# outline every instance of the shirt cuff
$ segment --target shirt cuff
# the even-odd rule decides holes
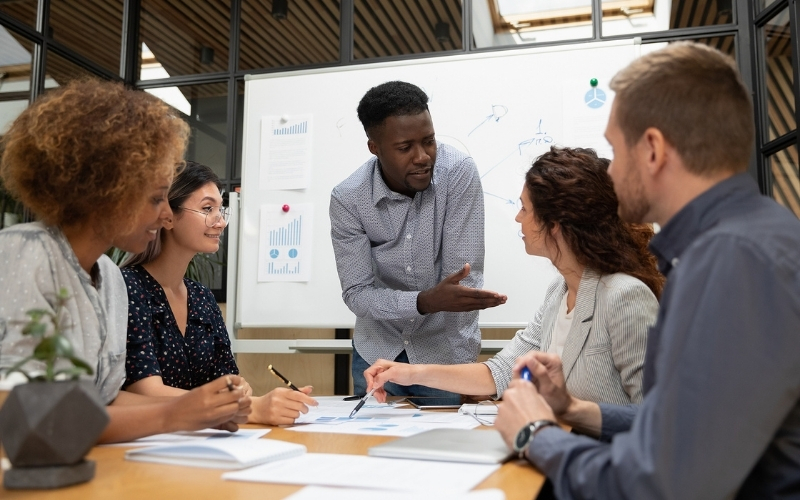
[[[599,439],[602,442],[610,442],[615,434],[629,430],[638,411],[638,405],[617,405],[602,403],[597,403],[600,409],[602,422],[601,425],[601,433]]]
[[[401,292],[398,302],[399,311],[401,311],[402,317],[411,318],[423,317],[424,315],[420,314],[417,305],[417,299],[420,292],[418,291],[413,291],[409,292]]]

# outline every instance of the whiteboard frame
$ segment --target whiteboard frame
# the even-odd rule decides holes
[[[243,211],[241,204],[241,198],[238,193],[230,193],[232,210],[231,221],[229,225],[228,278],[228,303],[226,324],[234,346],[241,345],[241,349],[234,349],[234,352],[306,352],[313,347],[295,341],[237,340],[235,332],[241,328],[354,328],[354,321],[347,324],[332,324],[322,327],[317,324],[294,323],[288,324],[242,324],[238,319],[242,317],[239,285],[242,283],[240,265],[242,248],[239,228]],[[360,64],[255,75],[245,75],[244,80],[248,81],[352,71],[360,71],[369,68],[380,68],[432,64],[445,62],[504,57],[514,57],[532,54],[567,52],[588,48],[597,49],[606,47],[633,46],[637,57],[641,50],[641,36],[629,39],[510,50],[479,53],[452,55],[420,59]],[[480,328],[524,328],[528,322],[514,321],[503,322],[491,321],[485,322],[479,321]],[[249,344],[255,342],[262,345],[263,350],[250,351],[242,342]],[[320,352],[330,352],[324,339],[318,339]],[[248,146],[248,137],[245,133],[242,143],[242,158]],[[243,123],[247,123],[248,115],[247,96],[246,96]],[[334,352],[348,352],[342,345]],[[265,342],[275,342],[274,347],[269,347]],[[494,347],[484,346],[491,352]],[[306,339],[314,344],[312,339]]]

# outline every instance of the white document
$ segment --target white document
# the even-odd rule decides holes
[[[313,252],[312,245],[313,203],[298,203],[290,205],[288,211],[283,210],[283,205],[277,204],[262,205],[260,219],[258,266],[258,282],[308,282],[311,277],[311,265]]]
[[[377,500],[408,500],[408,494],[404,492],[381,491],[378,495],[374,490],[349,488],[338,488],[315,486],[307,486],[285,500]],[[414,494],[414,500],[502,500],[506,498],[504,492],[498,489],[484,489],[464,493],[420,492]]]
[[[317,398],[319,405],[315,407],[310,407],[308,413],[302,414],[295,420],[296,425],[287,429],[298,432],[318,432],[344,434],[399,436],[404,437],[437,428],[473,429],[480,424],[472,417],[455,412],[423,411],[404,405],[396,406],[390,403],[379,403],[373,398],[368,401],[351,420],[349,416],[359,401],[344,401],[339,397],[332,398]]]
[[[260,190],[274,190],[307,189],[310,183],[312,160],[312,114],[291,116],[266,116],[262,118],[261,127]]]
[[[303,445],[277,440],[267,439],[249,440],[206,440],[172,444],[128,450],[124,455],[127,460],[209,468],[236,469],[250,467],[272,461],[294,457],[305,453],[307,448]]]
[[[469,491],[498,469],[500,465],[471,464],[380,458],[356,455],[308,453],[298,457],[282,460],[240,471],[222,474],[223,479],[256,482],[365,488],[432,494],[436,492],[456,493]]]
[[[235,432],[230,432],[222,430],[209,428],[197,431],[185,431],[170,433],[158,434],[138,439],[134,441],[128,442],[109,444],[100,446],[110,446],[131,447],[154,446],[189,442],[194,441],[215,440],[220,439],[229,440],[249,440],[258,439],[270,432],[270,429],[240,429]]]

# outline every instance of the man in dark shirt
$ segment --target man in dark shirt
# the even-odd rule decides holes
[[[611,84],[616,93],[606,134],[615,154],[609,170],[619,199],[619,213],[630,222],[654,221],[663,228],[650,245],[667,280],[656,325],[649,332],[644,379],[645,398],[641,405],[620,407],[577,400],[565,392],[560,360],[554,355],[535,352],[517,360],[516,379],[505,393],[496,424],[507,442],[548,476],[558,498],[698,498],[784,498],[800,496],[800,220],[759,192],[755,183],[746,173],[754,136],[751,100],[732,60],[705,45],[677,43],[637,59],[615,77]],[[599,439],[569,433],[549,423],[557,417],[577,431]],[[518,378],[525,365],[533,373],[533,383]]]

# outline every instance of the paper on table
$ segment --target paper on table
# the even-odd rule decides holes
[[[285,500],[317,500],[321,498],[328,500],[376,500],[376,494],[375,490],[347,488],[338,488],[315,486],[307,486],[289,497]],[[505,500],[504,491],[497,489],[484,489],[461,493],[450,494],[439,492],[420,492],[414,494],[414,500]],[[380,500],[407,500],[409,495],[405,492],[396,492],[382,491],[379,496]]]
[[[345,434],[372,435],[397,436],[404,437],[439,428],[460,429],[473,429],[481,424],[472,417],[467,415],[457,415],[458,419],[450,422],[435,421],[431,422],[420,421],[416,422],[402,421],[395,419],[370,419],[364,420],[358,419],[348,422],[342,422],[336,425],[326,424],[308,424],[291,427],[286,429],[297,432],[311,432]]]
[[[454,412],[422,411],[412,408],[379,403],[372,398],[364,405],[355,418],[348,418],[357,401],[344,401],[338,397],[323,397],[317,399],[319,406],[310,407],[308,413],[302,415],[294,421],[297,425],[287,429],[298,432],[319,432],[345,434],[408,436],[436,428],[472,429],[480,424],[471,417]]]
[[[240,429],[236,432],[232,432],[216,429],[207,428],[199,431],[184,431],[172,433],[158,434],[138,439],[134,441],[128,442],[109,444],[100,446],[121,446],[130,447],[153,446],[191,441],[199,441],[211,439],[258,439],[270,432],[270,429]]]
[[[442,492],[452,493],[467,492],[499,468],[499,465],[470,464],[381,458],[356,455],[306,453],[301,456],[266,464],[248,469],[223,474],[223,479],[255,482],[349,487],[425,493]],[[405,481],[397,478],[414,478]]]

